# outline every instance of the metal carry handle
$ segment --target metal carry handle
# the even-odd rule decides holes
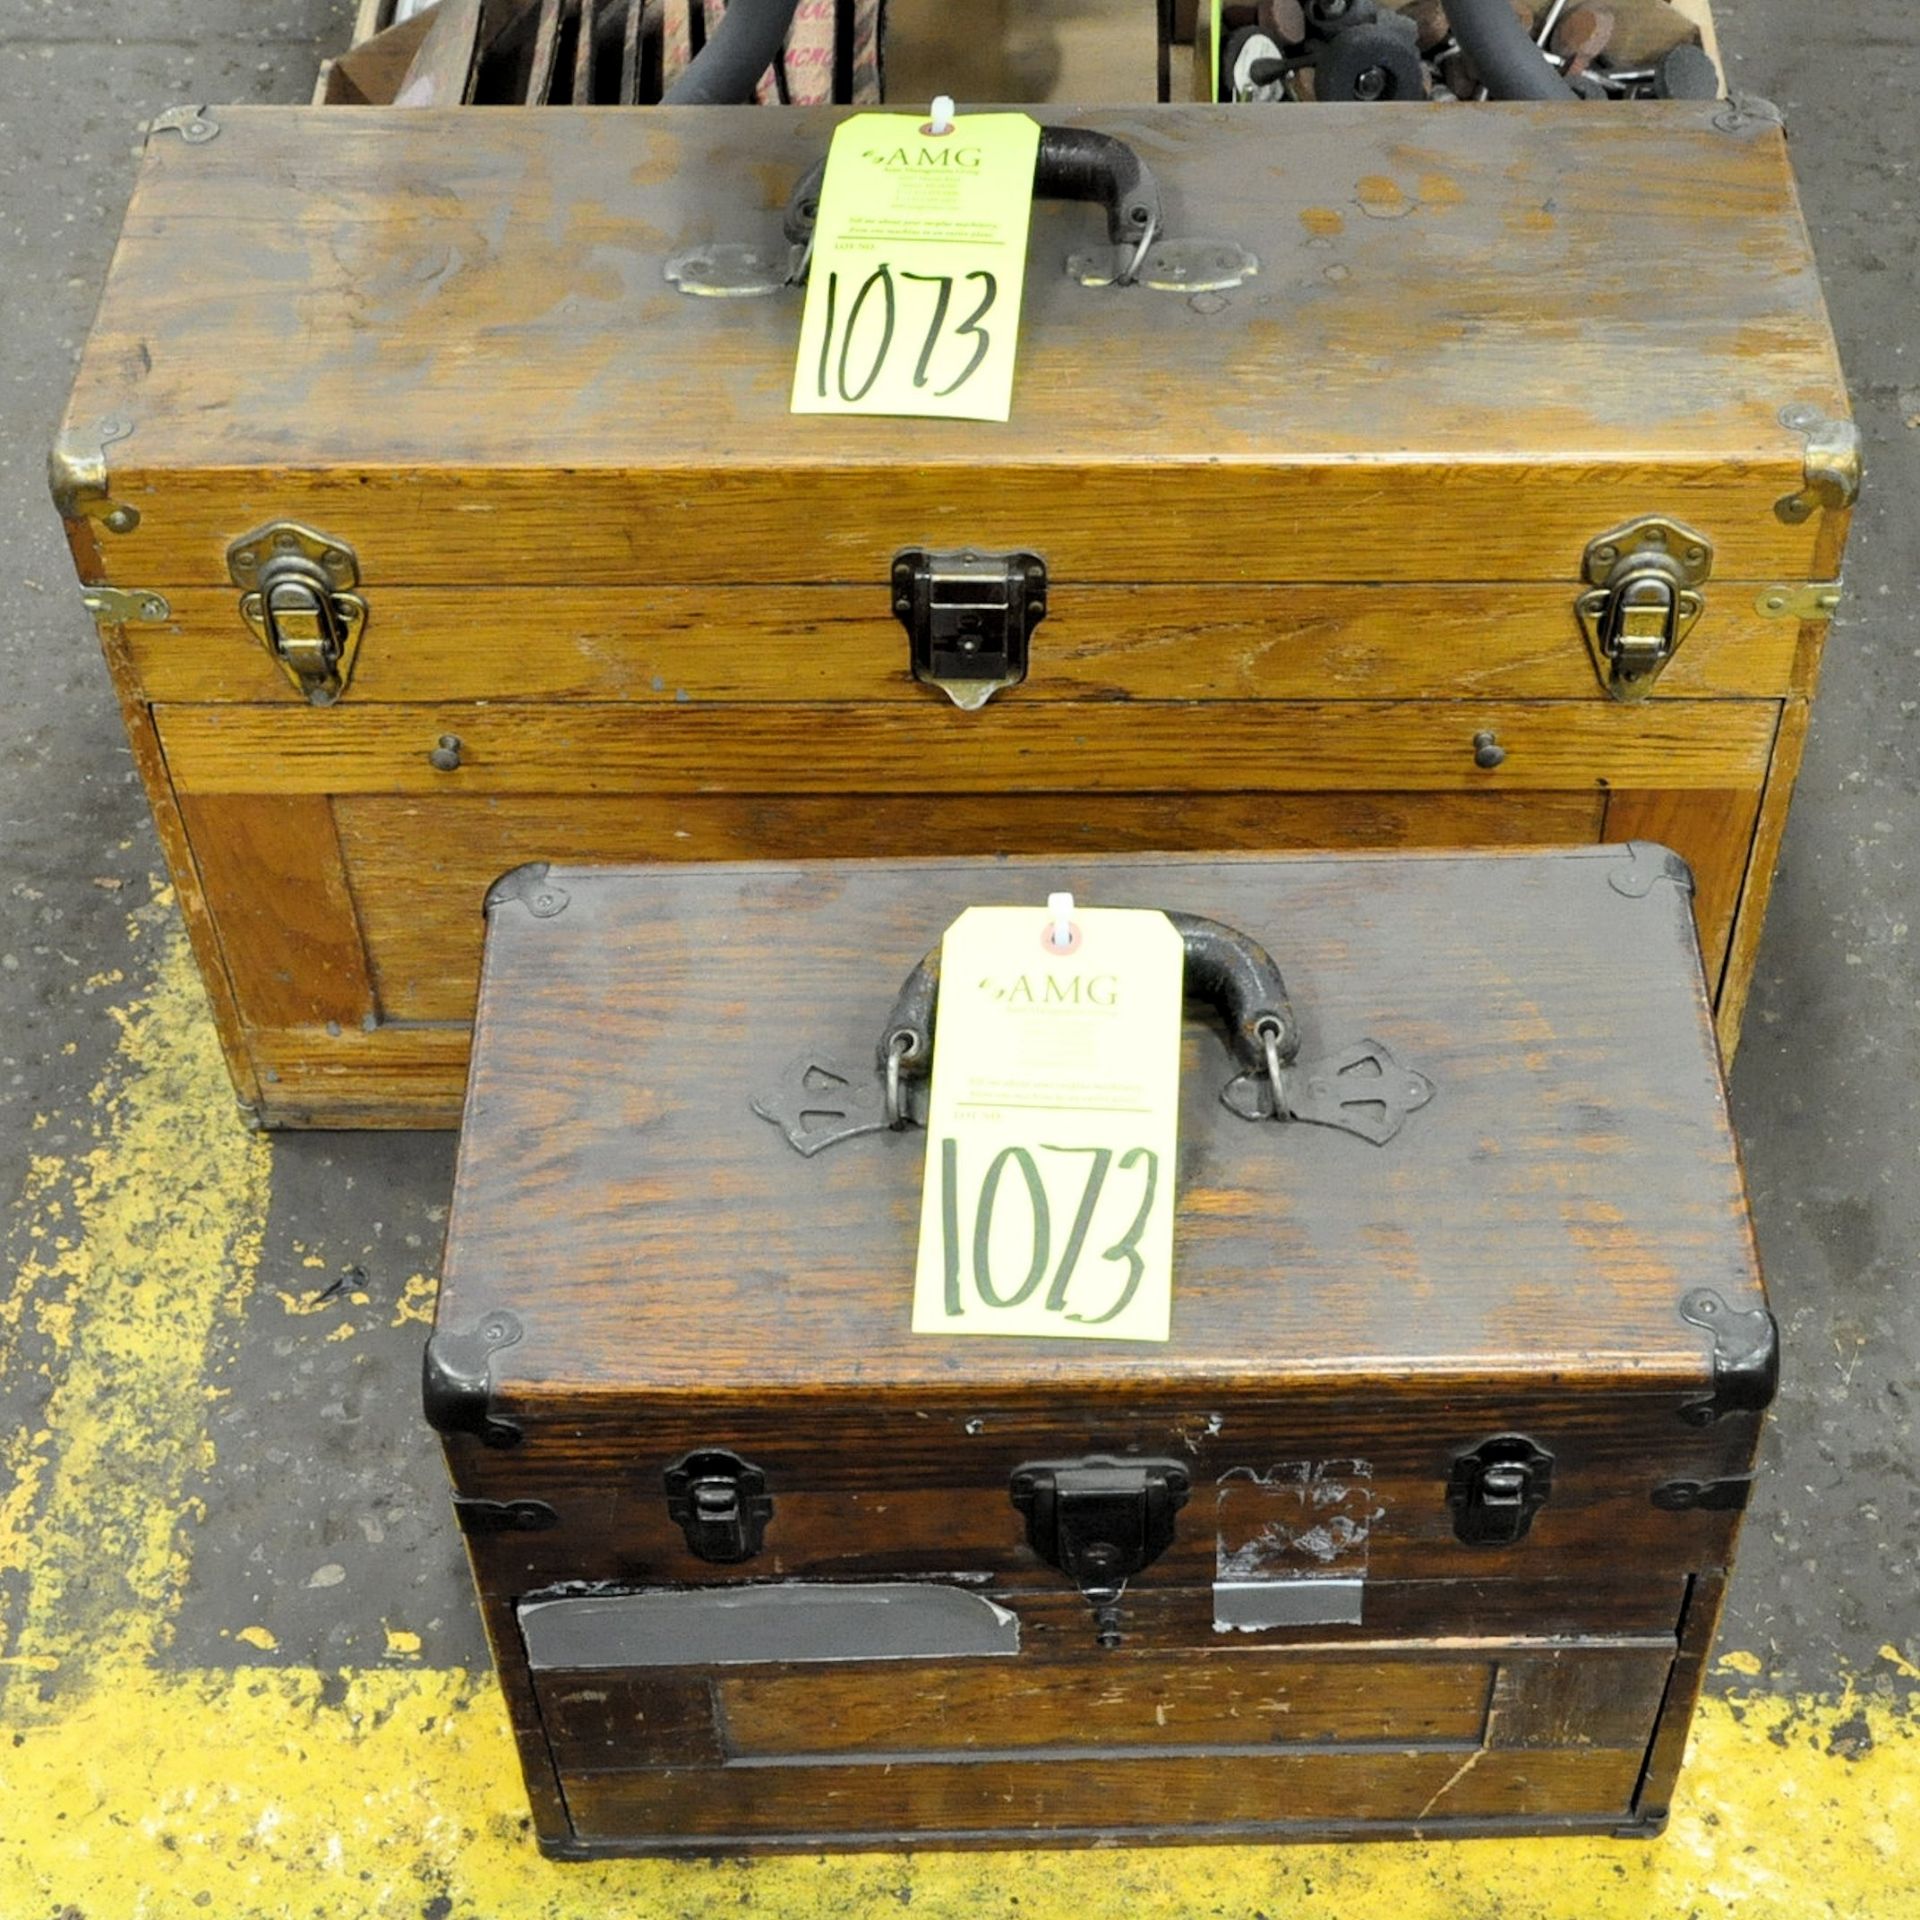
[[[1161,196],[1156,177],[1129,144],[1116,137],[1088,129],[1042,125],[1036,162],[1034,198],[1094,202],[1105,209],[1111,244],[1134,249],[1128,268],[1118,276],[1121,285],[1133,282],[1161,226]],[[808,169],[791,194],[783,219],[784,235],[795,250],[794,282],[805,279],[826,165],[824,158]]]
[[[1283,978],[1269,952],[1249,936],[1216,920],[1170,911],[1165,915],[1183,939],[1185,995],[1210,1005],[1225,1021],[1233,1050],[1249,1071],[1277,1076],[1298,1055],[1299,1033]],[[904,1125],[911,1097],[900,1088],[930,1078],[941,953],[937,946],[920,961],[903,985],[889,1015],[877,1052],[878,1063],[889,1084],[889,1124]]]
[[[1394,1138],[1410,1113],[1428,1104],[1435,1089],[1427,1076],[1401,1063],[1384,1044],[1368,1038],[1309,1061],[1299,1061],[1301,1034],[1279,969],[1263,945],[1234,928],[1199,916],[1169,911],[1166,916],[1183,938],[1185,996],[1212,1006],[1225,1022],[1230,1044],[1243,1070],[1221,1090],[1222,1103],[1241,1120],[1298,1122],[1337,1129],[1382,1146]],[[777,1084],[750,1101],[755,1114],[779,1127],[792,1147],[806,1157],[858,1135],[925,1125],[929,1103],[941,951],[936,947],[912,970],[893,1004],[871,1063],[851,1067],[824,1053],[805,1052],[789,1063]]]

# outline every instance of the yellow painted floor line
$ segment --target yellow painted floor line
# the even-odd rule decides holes
[[[1219,1915],[1292,1920],[1907,1920],[1920,1910],[1920,1729],[1886,1705],[1855,1701],[1711,1700],[1703,1710],[1674,1822],[1660,1841],[1469,1841],[1440,1844],[851,1856],[721,1863],[546,1863],[532,1848],[505,1716],[490,1679],[440,1671],[364,1670],[327,1684],[311,1671],[262,1669],[125,1676],[0,1745],[0,1804],[13,1812],[0,1843],[0,1916],[36,1920],[73,1908],[90,1920],[155,1920],[166,1915],[378,1917],[388,1920],[569,1920],[740,1913],[823,1920],[906,1911],[919,1920],[1095,1920]],[[1829,1748],[1843,1737],[1860,1757],[1841,1760]]]
[[[151,987],[111,1013],[121,1032],[115,1060],[84,1118],[68,1125],[95,1143],[65,1159],[37,1157],[9,1243],[20,1249],[11,1299],[19,1311],[16,1338],[30,1315],[54,1358],[55,1380],[44,1423],[19,1453],[0,1566],[29,1562],[30,1588],[17,1644],[0,1650],[26,1665],[116,1670],[149,1655],[163,1635],[187,1567],[180,1541],[183,1499],[207,1445],[203,1379],[208,1342],[221,1319],[237,1314],[253,1282],[268,1207],[270,1148],[241,1126],[184,940],[163,889],[149,908],[131,916],[135,952],[154,950]]]
[[[1920,1920],[1920,1726],[1894,1699],[1920,1648],[1886,1648],[1879,1669],[1823,1698],[1715,1698],[1704,1707],[1672,1827],[1665,1839],[849,1857],[704,1864],[552,1865],[533,1850],[505,1718],[491,1678],[398,1663],[340,1674],[276,1667],[181,1671],[157,1666],[186,1577],[181,1504],[207,1457],[208,1348],[256,1278],[268,1199],[269,1150],[239,1128],[178,931],[165,912],[136,917],[152,975],[119,1012],[120,1051],[95,1100],[91,1145],[36,1164],[11,1229],[18,1283],[0,1299],[0,1343],[13,1357],[40,1350],[54,1382],[46,1419],[1,1458],[0,1572],[25,1570],[31,1582],[16,1642],[0,1649],[0,1920],[266,1920],[267,1916],[337,1920],[599,1920],[722,1913],[823,1920],[904,1910],[934,1920],[1142,1920],[1142,1916],[1342,1920]],[[1749,1677],[1760,1663],[1736,1650],[1722,1667]],[[272,1636],[256,1628],[239,1637],[268,1652]]]

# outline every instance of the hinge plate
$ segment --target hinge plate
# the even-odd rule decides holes
[[[1626,524],[1590,541],[1583,557],[1582,575],[1588,587],[1576,599],[1575,610],[1603,687],[1617,701],[1646,699],[1659,675],[1706,610],[1701,588],[1712,573],[1713,546],[1706,537],[1676,521],[1653,514]]]
[[[1751,1475],[1704,1481],[1678,1479],[1657,1485],[1651,1493],[1651,1503],[1662,1511],[1739,1511],[1747,1508],[1753,1483]]]
[[[1033,552],[986,554],[970,549],[944,553],[911,547],[896,554],[891,571],[892,609],[909,634],[911,671],[916,679],[940,689],[962,710],[978,710],[996,693],[1026,678],[1030,635],[1046,614],[1048,577],[1045,562]]]
[[[136,623],[160,623],[172,617],[170,604],[163,595],[150,590],[107,587],[89,587],[83,591],[82,601],[101,627],[113,627]]]
[[[361,580],[358,558],[351,546],[317,529],[283,520],[262,526],[232,543],[227,552],[230,577],[242,591],[240,611],[244,621],[297,690],[313,705],[332,705],[348,688],[369,612],[366,600],[353,590]]]
[[[1766,588],[1756,597],[1755,608],[1763,617],[1801,622],[1827,622],[1835,616],[1841,601],[1841,589],[1836,583],[1816,583],[1796,586],[1782,584]]]
[[[464,1531],[470,1533],[524,1532],[551,1530],[559,1525],[559,1514],[551,1504],[534,1498],[504,1501],[456,1495],[452,1501],[456,1518]]]

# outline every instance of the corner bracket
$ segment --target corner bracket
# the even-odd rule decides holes
[[[1608,880],[1613,891],[1625,898],[1638,899],[1647,897],[1660,881],[1670,881],[1689,899],[1695,893],[1695,881],[1690,867],[1683,857],[1663,845],[1645,840],[1625,843],[1625,863],[1610,864]]]
[[[486,894],[483,911],[489,916],[499,907],[518,900],[534,919],[548,919],[559,916],[570,902],[571,895],[550,878],[550,863],[530,862],[510,870],[495,881]]]
[[[1681,1418],[1690,1425],[1705,1426],[1734,1411],[1764,1412],[1777,1393],[1779,1370],[1779,1342],[1777,1322],[1766,1307],[1737,1312],[1712,1288],[1698,1288],[1684,1295],[1678,1310],[1683,1320],[1708,1332],[1712,1346],[1712,1395],[1681,1408]]]
[[[518,1425],[492,1413],[492,1356],[523,1339],[523,1325],[513,1313],[499,1309],[485,1316],[476,1327],[462,1332],[436,1330],[426,1343],[423,1358],[422,1404],[427,1422],[443,1435],[466,1432],[478,1437],[488,1446],[502,1448],[517,1445],[522,1435]]]
[[[1814,405],[1801,403],[1784,407],[1778,416],[1782,426],[1802,437],[1805,445],[1803,489],[1776,502],[1775,515],[1787,525],[1802,525],[1818,510],[1842,511],[1852,507],[1858,499],[1861,482],[1861,436],[1857,426],[1852,420],[1827,417]]]
[[[1731,133],[1746,133],[1767,127],[1785,128],[1785,115],[1777,104],[1761,96],[1753,94],[1733,94],[1721,103],[1713,116],[1712,124],[1720,131]]]
[[[182,105],[167,109],[145,124],[144,132],[148,139],[159,132],[176,131],[187,144],[203,144],[216,138],[220,131],[219,125],[211,116],[206,106]]]
[[[66,520],[94,519],[111,532],[124,535],[137,529],[141,516],[136,507],[111,499],[105,448],[132,435],[134,424],[124,417],[110,416],[99,421],[88,438],[74,432],[63,433],[48,453],[49,486],[57,512]]]

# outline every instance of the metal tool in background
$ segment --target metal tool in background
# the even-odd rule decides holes
[[[1645,35],[1621,37],[1621,8],[1556,1],[1539,8],[1530,27],[1506,0],[1417,0],[1398,6],[1383,0],[1259,0],[1223,8],[1217,97],[1241,103],[1520,99],[1595,100],[1714,98],[1721,87],[1717,65],[1704,47],[1685,39],[1650,57],[1625,59]],[[1170,97],[1170,46],[1178,28],[1179,0],[1160,0],[1162,99]],[[1196,59],[1210,58],[1207,33],[1196,37]]]

